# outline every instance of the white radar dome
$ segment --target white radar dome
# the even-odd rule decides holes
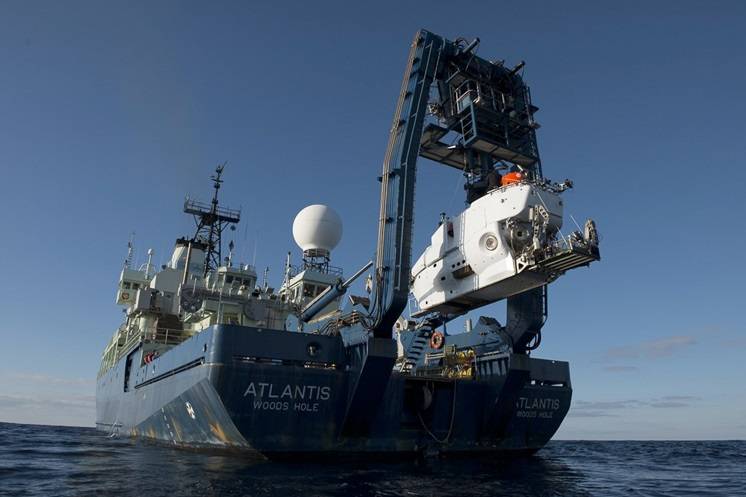
[[[315,204],[306,207],[297,214],[293,222],[292,231],[295,242],[303,251],[312,250],[323,250],[329,252],[336,247],[340,240],[342,235],[342,223],[340,217],[333,209],[328,206],[319,204]]]

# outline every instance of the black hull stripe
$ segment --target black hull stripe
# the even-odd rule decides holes
[[[201,357],[190,362],[154,377],[147,380],[136,385],[134,388],[137,389],[148,385],[164,379],[190,369],[203,364],[204,362],[204,357]]]

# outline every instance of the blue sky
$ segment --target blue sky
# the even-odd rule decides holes
[[[580,221],[594,216],[602,236],[602,263],[567,274],[550,288],[550,315],[537,356],[570,361],[575,393],[573,408],[557,436],[561,438],[746,438],[746,330],[742,322],[744,268],[741,255],[746,240],[739,199],[745,190],[746,50],[743,3],[659,2],[339,2],[161,2],[102,5],[97,2],[5,2],[0,22],[0,205],[4,227],[0,256],[0,338],[0,421],[92,425],[94,382],[101,351],[122,316],[114,301],[116,282],[130,232],[135,231],[138,261],[151,246],[157,262],[165,262],[175,237],[190,234],[192,221],[179,212],[185,193],[208,197],[208,176],[216,163],[226,161],[225,204],[242,208],[244,222],[235,235],[241,259],[271,268],[270,281],[279,285],[284,252],[295,249],[290,230],[294,214],[309,203],[326,202],[341,214],[346,231],[333,259],[350,273],[370,258],[375,244],[379,171],[410,42],[416,30],[423,27],[449,37],[481,37],[480,56],[526,62],[525,78],[539,107],[539,142],[546,176],[556,179],[573,178],[576,188],[566,193],[567,212]],[[453,215],[464,205],[458,173],[422,160],[418,182],[415,258],[444,210]],[[504,322],[503,305],[483,310]]]

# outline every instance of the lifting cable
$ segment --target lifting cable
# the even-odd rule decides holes
[[[417,411],[417,415],[420,422],[422,426],[427,433],[435,441],[441,444],[444,444],[448,442],[452,434],[453,427],[455,418],[456,400],[456,387],[457,383],[454,379],[453,388],[453,392],[450,421],[448,431],[445,438],[441,439],[437,438],[435,434],[428,428],[421,415],[421,411],[419,410]]]

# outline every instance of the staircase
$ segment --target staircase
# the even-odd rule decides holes
[[[406,352],[406,357],[400,367],[400,373],[410,373],[412,369],[417,363],[422,356],[425,349],[429,347],[429,337],[422,334],[418,333],[410,346]]]

